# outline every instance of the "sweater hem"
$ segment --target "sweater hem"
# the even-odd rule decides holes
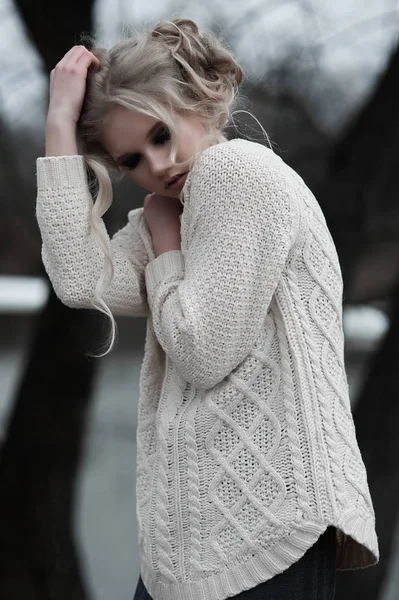
[[[378,546],[373,517],[363,518],[354,512],[344,514],[341,519],[322,523],[306,522],[300,527],[295,527],[286,538],[281,539],[274,547],[241,564],[236,564],[225,570],[201,580],[179,583],[156,581],[153,576],[153,572],[142,559],[140,569],[142,580],[148,592],[154,600],[222,600],[235,596],[264,582],[283,572],[300,559],[316,542],[330,525],[338,529],[337,536],[337,570],[347,570],[369,567],[379,562]]]
[[[166,583],[154,581],[152,572],[145,563],[141,560],[141,577],[146,588],[153,600],[222,600],[237,595],[246,590],[253,588],[285,570],[300,559],[311,546],[315,544],[318,539],[327,528],[328,524],[307,523],[305,529],[295,528],[287,538],[283,539],[272,548],[241,564],[234,565],[224,571],[201,580],[179,583]]]
[[[378,563],[379,559],[379,554],[378,541],[375,529],[375,519],[373,515],[363,519],[354,509],[347,512],[336,522],[332,523],[344,536],[338,541],[339,545],[337,551],[337,561],[336,566],[337,570],[350,570],[369,567]]]

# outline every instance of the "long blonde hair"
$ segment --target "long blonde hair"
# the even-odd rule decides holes
[[[79,150],[95,177],[95,200],[92,211],[91,226],[104,252],[104,268],[96,286],[93,306],[111,318],[111,330],[107,351],[98,356],[104,356],[113,348],[116,335],[116,325],[113,315],[102,297],[111,283],[114,272],[108,239],[101,227],[101,218],[112,203],[112,187],[109,171],[119,168],[102,146],[100,139],[103,124],[109,111],[116,105],[135,110],[165,122],[171,133],[171,159],[176,165],[177,143],[173,113],[197,114],[206,125],[213,143],[217,143],[230,122],[233,104],[238,95],[238,88],[243,78],[243,71],[223,41],[209,32],[200,31],[195,22],[189,19],[177,18],[171,21],[161,21],[154,28],[123,39],[109,50],[98,47],[90,48],[102,65],[98,70],[89,69],[86,92],[77,131]]]

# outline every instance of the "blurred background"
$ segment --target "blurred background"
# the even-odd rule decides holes
[[[35,218],[35,159],[43,154],[49,72],[84,31],[94,33],[105,46],[115,43],[124,27],[155,23],[161,17],[186,16],[222,35],[246,71],[245,105],[265,127],[279,155],[300,173],[321,204],[338,249],[345,283],[344,312],[347,369],[358,440],[366,465],[376,514],[381,556],[379,565],[368,570],[338,573],[337,594],[338,600],[397,600],[399,596],[399,434],[399,201],[399,2],[395,0],[250,0],[154,1],[108,0],[69,0],[66,4],[47,0],[0,0],[0,467],[0,596],[1,600],[132,600],[139,573],[135,508],[135,439],[139,373],[144,349],[145,319],[119,318],[119,341],[117,349],[104,359],[89,359],[85,353],[96,351],[104,339],[108,324],[96,312],[68,309],[53,295],[41,263],[40,237]],[[115,185],[116,199],[105,221],[111,234],[124,225],[128,210],[142,205],[144,194],[124,181]],[[235,135],[263,141],[259,126],[244,113],[237,114]]]

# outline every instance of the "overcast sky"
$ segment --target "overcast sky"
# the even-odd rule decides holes
[[[193,18],[202,26],[207,26],[214,17],[224,36],[234,39],[234,52],[248,73],[265,72],[267,81],[267,65],[286,53],[287,44],[296,44],[302,51],[303,60],[324,74],[332,86],[341,91],[342,101],[327,109],[323,109],[319,96],[326,91],[318,89],[317,78],[309,95],[314,98],[319,123],[327,129],[339,125],[362,100],[386,64],[389,51],[397,40],[399,24],[399,0],[336,0],[329,2],[322,0],[249,0],[243,4],[241,0],[205,0],[201,2],[161,0],[134,2],[130,0],[97,0],[96,11],[97,27],[103,41],[108,45],[117,40],[122,23],[154,22],[159,18],[169,18],[179,15]],[[45,95],[47,84],[39,58],[27,39],[11,0],[0,0],[0,108],[13,123],[24,126],[36,123],[40,128],[45,117]]]

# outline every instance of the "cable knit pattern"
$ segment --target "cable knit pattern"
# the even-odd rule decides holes
[[[201,515],[201,506],[198,494],[199,484],[200,480],[199,476],[198,451],[196,440],[195,430],[192,416],[188,414],[186,424],[187,464],[188,505],[189,507],[190,531],[191,544],[190,555],[190,563],[193,573],[196,574],[202,570],[200,557],[202,548],[200,523]],[[191,403],[188,410],[191,414],[195,409],[195,405]]]
[[[184,208],[181,218],[181,248],[156,256],[141,208],[129,213],[129,224],[109,241],[116,270],[105,299],[113,312],[147,317],[147,334],[141,373],[137,437],[137,509],[142,580],[154,600],[224,600],[271,578],[298,560],[330,524],[337,528],[337,566],[341,569],[365,567],[378,562],[378,549],[373,508],[351,413],[345,369],[342,323],[342,279],[337,254],[318,203],[301,178],[268,148],[253,142],[234,140],[205,149],[199,156],[184,185]],[[81,157],[38,158],[38,191],[37,214],[43,240],[43,260],[57,294],[68,306],[88,307],[104,260],[88,226],[91,200]]]

